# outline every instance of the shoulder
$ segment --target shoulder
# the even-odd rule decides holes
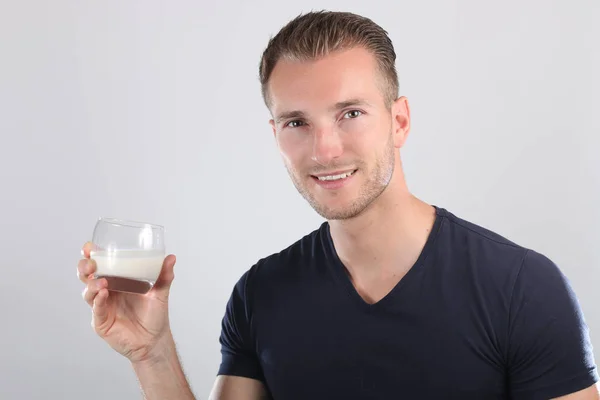
[[[449,233],[455,239],[462,240],[467,239],[469,244],[486,245],[498,251],[509,252],[516,252],[523,253],[526,249],[522,246],[518,244],[499,233],[474,222],[462,218],[444,209],[440,209],[439,213],[444,220],[445,226]]]
[[[320,258],[326,245],[325,233],[326,235],[327,224],[323,223],[318,227],[283,249],[259,259],[247,270],[246,270],[236,285],[242,285],[249,291],[253,291],[264,289],[266,284],[270,286],[295,280],[299,274],[306,273],[312,261],[316,258]]]
[[[476,301],[486,304],[489,314],[485,318],[491,318],[501,339],[503,352],[514,377],[535,376],[547,382],[558,381],[564,376],[580,374],[593,377],[583,385],[597,380],[590,338],[583,312],[571,283],[559,265],[547,255],[519,244],[491,230],[446,212],[443,213],[442,240],[438,248],[442,248],[439,260],[449,259],[447,266],[448,275],[456,279],[447,279],[466,292],[472,291]],[[544,360],[556,363],[555,371],[545,378],[541,372],[546,367],[535,360]]]
[[[487,257],[512,256],[517,258],[520,267],[527,265],[529,269],[560,273],[557,268],[556,264],[546,255],[535,250],[524,246],[508,238],[500,233],[468,220],[461,218],[443,208],[439,214],[444,218],[446,233],[451,240],[463,242],[466,247],[474,251],[483,249],[487,250]]]
[[[456,261],[457,267],[463,266],[467,268],[496,275],[501,274],[510,274],[515,277],[522,265],[530,249],[519,244],[498,232],[479,224],[460,217],[444,209],[440,209],[438,212],[442,219],[440,231],[441,242],[437,247],[447,259]]]
[[[564,283],[565,277],[560,269],[548,256],[530,248],[524,246],[489,228],[457,216],[442,208],[439,212],[443,219],[441,229],[442,233],[441,255],[455,261],[452,266],[469,274],[481,284],[485,285],[489,288],[494,287],[503,291],[505,295],[512,291],[517,283],[537,282],[538,285],[546,285]]]
[[[458,272],[461,280],[481,289],[486,295],[487,301],[497,301],[506,309],[531,301],[530,308],[546,309],[547,297],[551,297],[557,307],[561,305],[566,308],[578,310],[578,306],[576,296],[569,280],[559,265],[547,255],[537,250],[523,246],[485,227],[458,217],[443,209],[440,213],[444,219],[442,229],[443,242],[440,257],[449,259],[452,274]]]

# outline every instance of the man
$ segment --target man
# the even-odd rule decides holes
[[[226,308],[221,335],[222,359],[211,400],[298,399],[543,399],[556,398],[589,400],[600,399],[597,387],[598,376],[585,320],[568,281],[550,259],[458,217],[443,208],[426,204],[407,191],[399,153],[411,128],[408,100],[398,95],[394,48],[385,31],[368,19],[350,13],[312,12],[295,18],[271,39],[262,59],[260,71],[264,100],[273,118],[270,123],[285,164],[298,191],[327,222],[285,250],[258,261],[238,280]],[[93,309],[93,325],[97,333],[120,353],[130,359],[147,399],[194,399],[180,365],[168,321],[168,297],[176,257],[167,256],[158,283],[146,297],[106,291],[106,281],[90,279],[94,269],[87,243],[77,273],[87,285],[83,296]]]

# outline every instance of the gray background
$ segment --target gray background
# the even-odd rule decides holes
[[[401,91],[412,102],[412,133],[402,153],[409,185],[417,196],[551,257],[568,275],[580,299],[600,356],[600,314],[597,310],[600,269],[600,163],[595,155],[600,144],[600,46],[600,1],[523,1],[487,2],[460,0],[372,2],[354,1],[253,2],[213,1],[2,1],[0,8],[0,162],[1,258],[0,399],[128,399],[141,397],[130,364],[101,341],[90,328],[91,313],[79,295],[83,288],[75,274],[81,245],[90,238],[96,218],[101,215],[160,223],[168,227],[167,249],[178,256],[171,306],[172,323],[184,367],[198,398],[206,398],[218,367],[220,321],[233,284],[258,258],[279,250],[316,227],[322,221],[295,191],[280,160],[260,96],[257,72],[258,60],[271,34],[300,12],[316,9],[348,10],[369,16],[389,31],[397,49]]]

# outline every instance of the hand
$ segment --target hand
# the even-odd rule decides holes
[[[96,269],[95,262],[89,257],[93,246],[89,242],[84,245],[82,252],[84,258],[79,261],[77,269],[79,279],[86,284],[83,294],[84,299],[92,309],[92,326],[96,333],[108,343],[116,351],[126,357],[132,362],[136,362],[149,360],[163,352],[165,346],[170,346],[172,342],[168,314],[168,300],[169,292],[174,276],[174,267],[176,260],[175,255],[170,255],[165,258],[160,275],[152,289],[144,295],[112,291],[108,292],[106,279],[94,279],[93,275]]]

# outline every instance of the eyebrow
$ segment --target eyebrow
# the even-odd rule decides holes
[[[363,99],[357,98],[346,100],[338,102],[331,107],[330,106],[330,111],[338,111],[345,108],[349,107],[358,106],[372,106],[369,102]],[[304,118],[306,115],[306,113],[300,110],[294,110],[292,111],[286,111],[279,113],[275,119],[276,123],[280,123],[282,121],[287,119],[298,118]]]

